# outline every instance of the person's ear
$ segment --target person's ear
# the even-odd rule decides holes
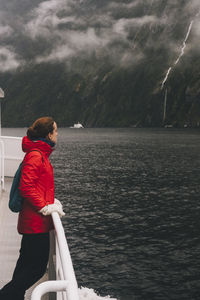
[[[51,133],[48,133],[47,138],[49,140],[51,140]]]

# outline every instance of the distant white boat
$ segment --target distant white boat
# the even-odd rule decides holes
[[[84,128],[82,124],[78,122],[79,123],[77,123],[72,126],[69,127],[71,128],[76,128],[77,129]]]

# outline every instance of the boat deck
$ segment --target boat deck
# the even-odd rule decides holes
[[[6,178],[5,187],[5,191],[1,192],[0,197],[0,229],[1,227],[0,234],[0,264],[1,268],[0,277],[0,288],[4,286],[8,282],[11,280],[12,274],[15,267],[16,262],[19,255],[19,250],[20,246],[21,238],[17,231],[17,221],[18,215],[17,213],[13,213],[9,210],[8,205],[9,193],[12,181],[12,178]],[[25,299],[30,300],[32,291],[34,286],[27,291]],[[40,281],[46,280],[47,276],[46,274]]]

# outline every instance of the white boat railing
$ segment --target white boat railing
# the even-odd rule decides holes
[[[22,139],[21,137],[4,136],[0,136],[1,145],[0,146],[0,152],[1,148],[3,149],[3,155],[1,155],[1,168],[3,173],[4,173],[4,176],[13,177],[18,167],[24,156],[21,145]],[[1,154],[2,154],[2,152],[1,151],[0,153]]]
[[[59,216],[57,212],[53,212],[52,217],[55,229],[55,251],[56,249],[55,258],[55,265],[56,263],[55,269],[56,279],[47,281],[40,284],[34,289],[30,300],[39,300],[45,294],[51,292],[57,292],[57,297],[54,295],[50,295],[51,299],[64,300],[79,300],[78,287],[71,258],[66,238],[64,230]],[[52,265],[51,265],[54,261],[54,254],[51,250],[50,260],[49,258],[50,263],[49,268],[52,275]]]
[[[19,164],[23,158],[24,154],[21,148],[21,142],[22,138],[20,137],[4,136],[0,136],[0,191],[5,189],[5,177],[13,177],[19,165]]]
[[[1,139],[1,136],[0,138],[0,182],[1,190],[4,190],[5,188],[4,183],[5,185],[5,181],[4,179],[5,175],[4,172],[4,168],[5,154],[4,143]]]

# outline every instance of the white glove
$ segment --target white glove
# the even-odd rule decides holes
[[[63,210],[63,206],[61,202],[56,198],[54,198],[54,203],[61,207]]]
[[[50,204],[43,207],[39,212],[46,216],[51,214],[53,212],[57,212],[61,218],[63,216],[66,214],[63,212],[62,206],[61,204],[53,203],[55,204]]]
[[[62,212],[62,216],[61,214],[60,217],[64,216],[65,214],[63,210],[63,207],[60,201],[56,198],[54,198],[54,204],[56,204],[59,208],[60,206],[60,208]]]
[[[61,207],[62,209],[62,205],[60,201],[56,198],[54,198],[54,204],[55,204]]]

